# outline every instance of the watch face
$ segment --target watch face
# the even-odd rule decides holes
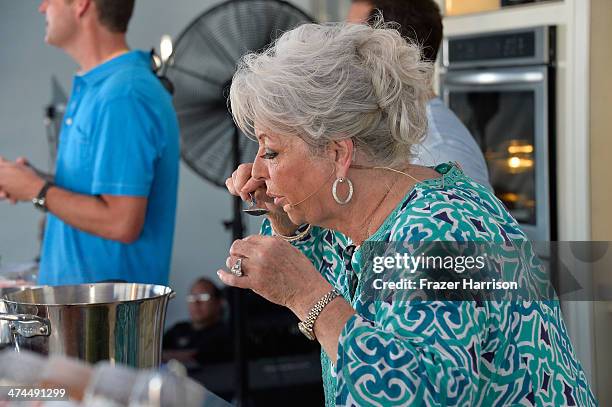
[[[46,203],[46,199],[44,198],[35,198],[31,200],[33,201],[32,202],[34,206],[34,207],[42,211],[46,212],[47,209],[45,205]]]
[[[313,340],[315,340],[316,339],[313,331],[305,326],[303,322],[301,322],[297,324],[299,329],[308,339]]]

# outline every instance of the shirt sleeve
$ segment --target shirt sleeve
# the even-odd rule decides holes
[[[160,155],[159,147],[156,139],[158,135],[155,129],[156,120],[147,108],[145,103],[135,95],[112,99],[105,103],[100,110],[100,116],[97,122],[97,141],[93,156],[93,171],[92,194],[97,195],[101,194],[135,196],[148,196],[154,174],[155,164]]]
[[[337,385],[336,398],[337,405],[435,405],[454,406],[477,405],[479,372],[481,368],[479,363],[482,345],[482,327],[486,321],[484,309],[473,302],[402,301],[391,304],[384,303],[378,304],[380,317],[375,322],[357,314],[351,317],[346,324],[339,339],[338,356],[336,366]]]

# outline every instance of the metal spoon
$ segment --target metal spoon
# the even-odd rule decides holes
[[[248,209],[243,209],[243,212],[249,215],[254,216],[260,216],[268,214],[270,212],[266,209],[264,209],[256,207],[256,201],[254,195],[251,193],[249,193],[250,200]]]

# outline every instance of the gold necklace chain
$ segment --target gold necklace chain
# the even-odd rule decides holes
[[[386,170],[403,175],[409,178],[418,183],[423,181],[416,178],[410,174],[393,168],[387,167],[369,167],[358,165],[351,165],[350,168],[365,170],[368,169],[377,169]],[[397,178],[390,188],[387,184],[387,191],[379,202],[376,206],[372,212],[373,214],[380,207],[390,192],[392,187],[400,180]],[[371,219],[366,228],[366,233],[367,235],[374,219]],[[442,174],[442,188],[444,188],[445,178],[444,180],[445,174]]]
[[[399,178],[394,181],[392,185],[390,186],[385,183],[386,187],[387,185],[387,190],[384,194],[381,199],[372,211],[370,216],[370,220],[367,225],[365,229],[365,234],[369,236],[369,230],[374,220],[373,216],[372,216],[381,206],[391,191],[393,187],[399,180]]]
[[[416,182],[418,183],[421,182],[420,180],[409,174],[399,170],[388,167],[373,167],[373,169],[379,169],[388,170],[397,173],[401,174],[410,178]]]
[[[369,167],[358,165],[351,165],[350,168],[352,168],[360,170],[379,169],[391,171],[396,173],[401,174],[412,179],[413,180],[417,183],[419,183],[423,181],[416,178],[408,173],[393,168],[387,167]],[[444,190],[445,184],[445,175],[447,174],[442,173],[441,176],[442,187]]]

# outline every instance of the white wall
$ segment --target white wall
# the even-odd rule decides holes
[[[45,169],[49,163],[43,121],[43,107],[51,101],[50,77],[55,74],[68,94],[76,65],[60,51],[44,44],[44,19],[36,10],[39,2],[30,1],[0,0],[0,119],[0,155],[12,160],[21,154],[40,167]],[[185,166],[181,165],[178,209],[172,268],[170,285],[177,291],[177,297],[169,307],[167,321],[168,325],[188,315],[184,298],[192,281],[198,276],[207,275],[217,281],[215,271],[224,265],[231,236],[222,226],[222,221],[231,217],[231,199],[224,190],[214,187],[199,178]],[[157,45],[162,34],[169,34],[174,37],[194,18],[219,0],[184,0],[173,2],[162,0],[137,0],[136,10],[130,26],[128,39],[132,48],[149,49]],[[26,203],[14,206],[0,202],[0,254],[2,264],[30,261],[38,255],[37,229],[41,214]],[[309,13],[310,0],[291,1]],[[251,231],[256,231],[256,225],[251,223]]]

